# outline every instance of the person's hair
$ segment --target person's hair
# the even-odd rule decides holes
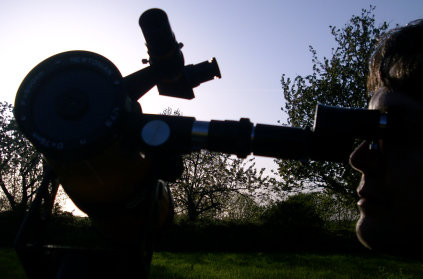
[[[369,67],[369,76],[367,82],[367,89],[370,94],[380,88],[385,86],[388,90],[395,91],[399,91],[419,99],[423,99],[423,18],[410,23],[403,27],[396,28],[386,33],[381,39],[373,55],[370,60]]]

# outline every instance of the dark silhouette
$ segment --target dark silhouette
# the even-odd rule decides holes
[[[360,198],[359,205],[361,215],[357,225],[357,233],[360,240],[365,246],[377,250],[404,255],[411,255],[421,257],[421,252],[423,248],[423,220],[421,216],[423,209],[422,195],[423,191],[421,174],[423,169],[423,147],[420,132],[422,126],[423,96],[423,20],[417,20],[403,27],[393,29],[383,37],[370,61],[370,71],[367,84],[370,97],[369,109],[378,110],[387,114],[390,120],[389,128],[384,138],[372,141],[364,141],[351,155],[350,161],[352,166],[362,173],[361,182],[357,190]]]

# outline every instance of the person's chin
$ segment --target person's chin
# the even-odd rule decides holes
[[[356,225],[356,230],[357,236],[360,241],[364,246],[368,248],[373,249],[380,246],[380,244],[386,241],[385,237],[390,234],[391,225],[392,219],[386,217],[389,215],[388,208],[381,202],[373,200],[366,198],[361,198],[357,204],[360,211],[360,218]]]
[[[383,235],[386,235],[386,230],[382,229],[380,224],[376,224],[368,217],[361,215],[356,225],[356,233],[359,240],[364,246],[370,249],[376,249],[381,246],[380,242]]]
[[[404,230],[398,230],[398,227],[392,224],[392,220],[373,218],[367,216],[361,215],[359,220],[356,225],[356,233],[359,240],[364,246],[374,251],[399,256],[414,257],[421,253],[422,244],[409,233],[404,234]]]

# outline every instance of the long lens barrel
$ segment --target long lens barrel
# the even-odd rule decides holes
[[[239,121],[220,121],[212,120],[208,126],[203,122],[194,122],[193,131],[194,146],[198,146],[198,141],[202,135],[207,135],[207,140],[203,140],[203,148],[213,151],[235,154],[239,157],[244,158],[251,153],[255,155],[280,158],[299,159],[299,160],[307,158],[310,139],[312,132],[308,129],[258,124],[254,126],[248,119],[243,118]],[[202,128],[202,133],[198,126]],[[208,129],[207,133],[204,129]]]
[[[142,126],[141,149],[153,151],[170,150],[186,152],[202,149],[233,154],[239,157],[244,158],[250,154],[285,159],[303,160],[342,161],[347,160],[353,147],[354,139],[373,139],[383,136],[383,131],[387,128],[386,116],[375,110],[340,108],[318,106],[314,128],[303,128],[258,124],[254,126],[247,118],[239,121],[197,121],[193,118],[161,116],[144,116],[145,121]],[[189,130],[191,132],[190,137],[186,137]]]
[[[312,131],[308,129],[260,124],[254,125],[247,119],[242,119],[239,121],[197,121],[193,118],[165,116],[151,115],[142,115],[145,121],[141,127],[141,144],[140,149],[145,152],[160,153],[172,151],[179,151],[182,153],[187,153],[203,149],[211,151],[227,153],[236,155],[241,158],[244,158],[251,154],[268,157],[299,160],[313,159],[313,143],[314,135]],[[336,158],[338,161],[342,158]],[[326,158],[318,158],[323,160]]]

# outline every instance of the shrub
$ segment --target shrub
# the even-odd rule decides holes
[[[313,199],[313,195],[309,194],[300,193],[290,197],[286,200],[278,202],[267,209],[262,216],[262,223],[266,226],[281,228],[288,231],[322,230],[324,222],[316,210]]]

